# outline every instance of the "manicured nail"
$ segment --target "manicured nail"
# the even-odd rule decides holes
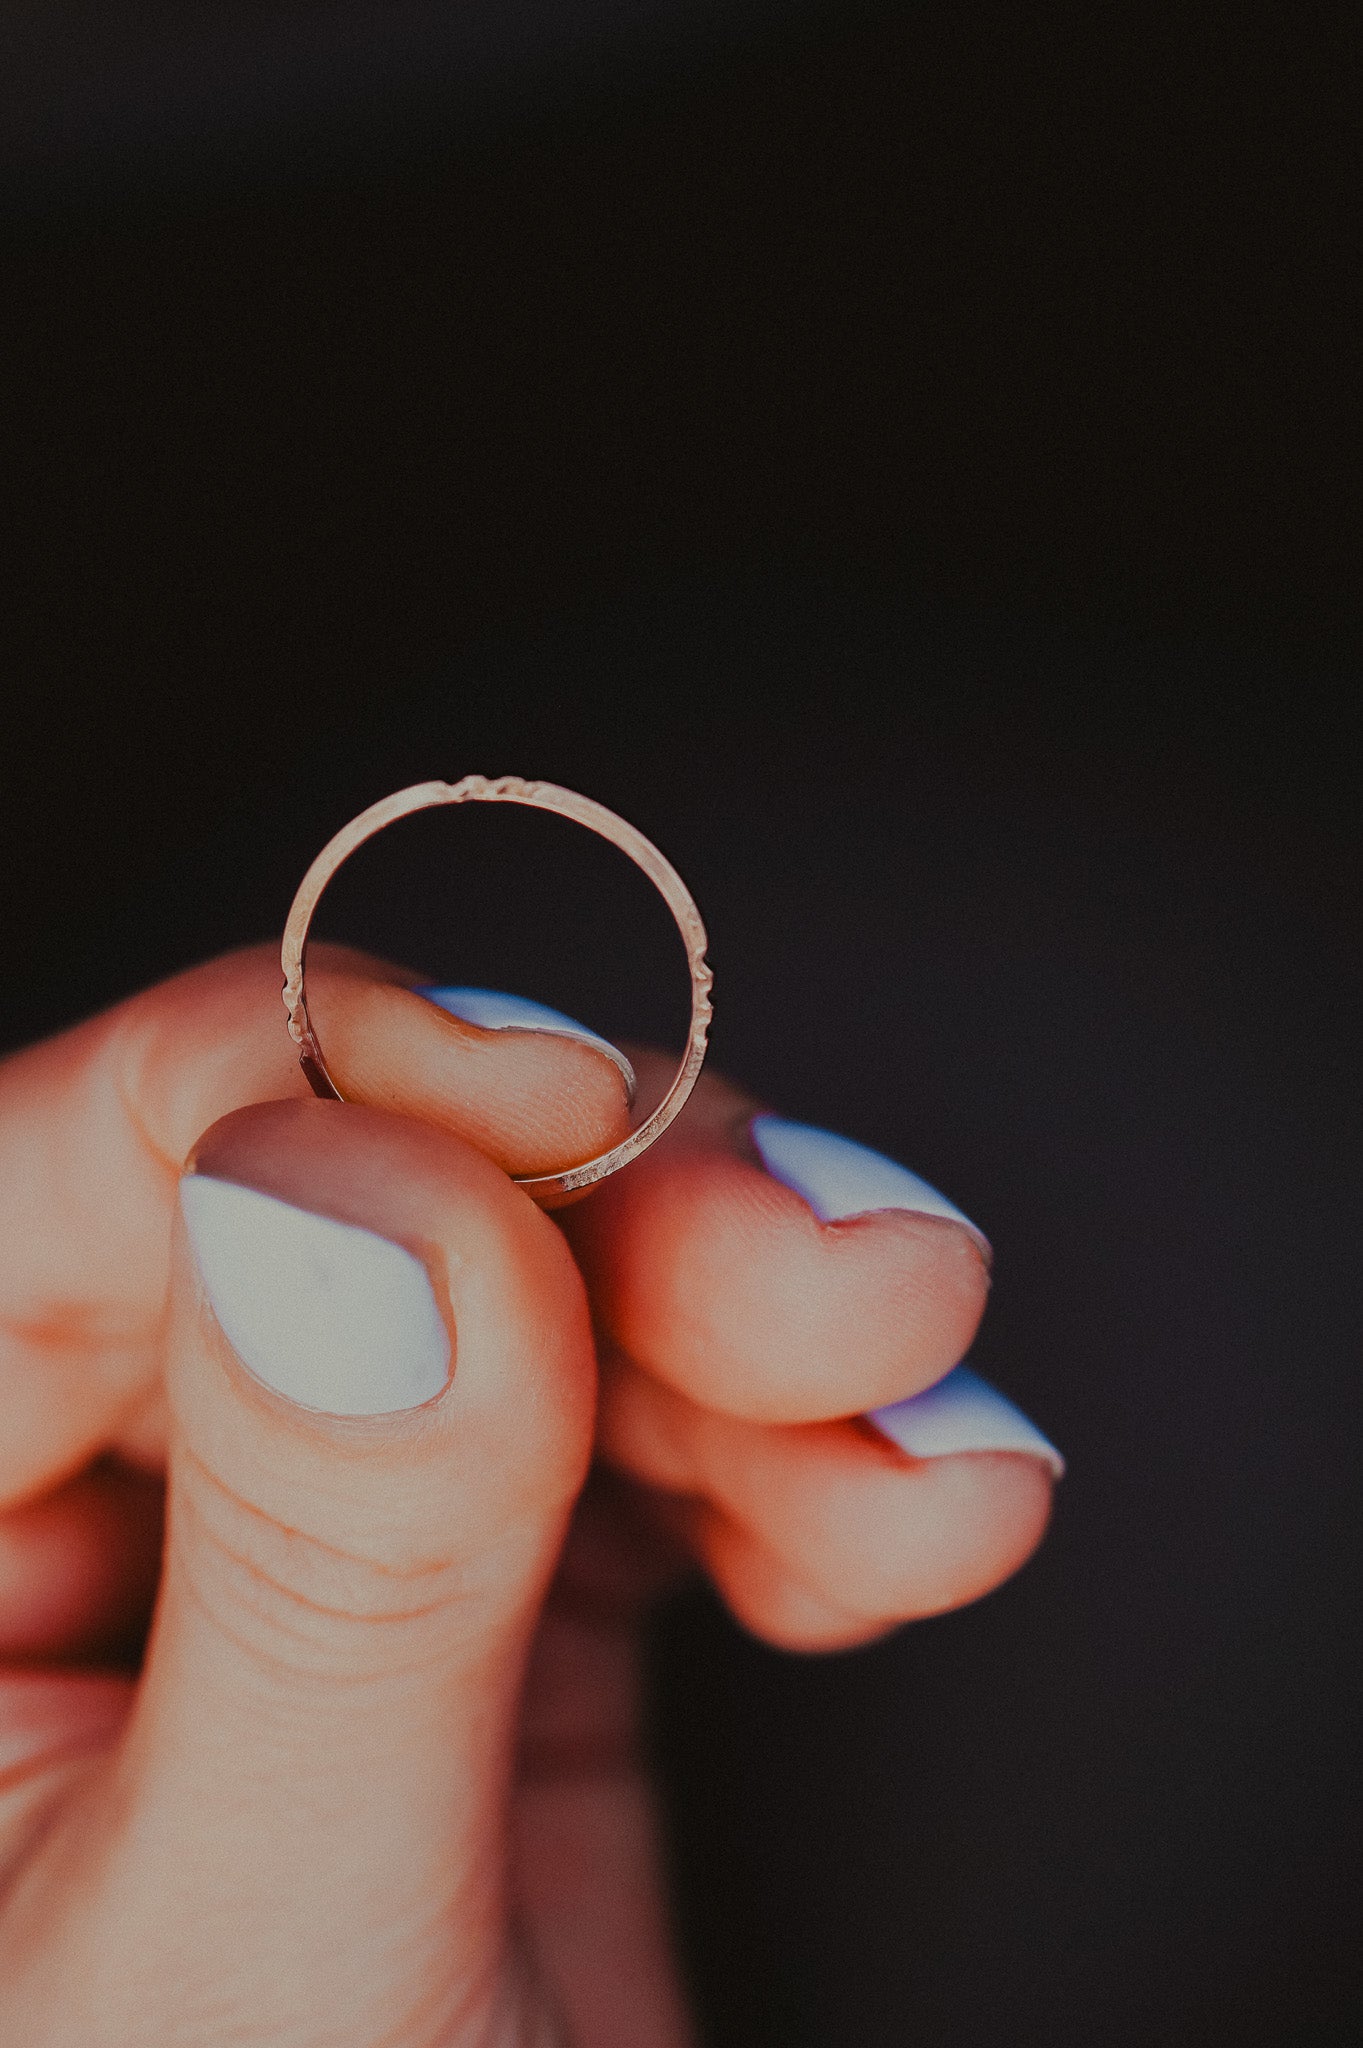
[[[373,1232],[297,1207],[250,1187],[191,1172],[180,1183],[181,1205],[205,1292],[222,1330],[242,1363],[271,1388],[306,1407],[335,1415],[370,1415],[405,1410],[435,1398],[448,1382],[451,1345],[425,1267],[411,1252]]]
[[[933,1387],[913,1397],[871,1412],[867,1419],[902,1449],[916,1458],[933,1458],[964,1452],[1008,1451],[1029,1454],[1046,1462],[1057,1479],[1064,1475],[1065,1459],[1021,1410],[965,1365],[958,1365]]]
[[[750,1125],[751,1138],[768,1173],[803,1197],[821,1221],[843,1220],[877,1210],[898,1209],[940,1216],[964,1225],[989,1257],[989,1241],[965,1214],[925,1180],[882,1154],[838,1134],[769,1114],[754,1116]]]
[[[563,1013],[528,998],[481,988],[422,985],[413,990],[454,1016],[481,1028],[491,1030],[513,1029],[545,1032],[574,1038],[603,1052],[617,1067],[625,1082],[629,1104],[633,1106],[636,1090],[636,1078],[631,1063],[616,1046]]]

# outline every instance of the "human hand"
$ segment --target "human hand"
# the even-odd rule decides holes
[[[644,1607],[681,1564],[698,1560],[745,1627],[790,1649],[840,1648],[981,1595],[1031,1554],[1048,1518],[1054,1456],[1016,1412],[960,1391],[900,1426],[912,1457],[859,1417],[939,1383],[966,1351],[986,1300],[987,1262],[968,1224],[905,1205],[821,1223],[807,1164],[766,1172],[749,1130],[756,1104],[706,1075],[675,1128],[639,1161],[551,1220],[509,1178],[597,1154],[625,1133],[628,1111],[618,1066],[582,1040],[540,1031],[482,1031],[439,1010],[375,961],[319,948],[308,981],[334,1073],[360,1105],[310,1099],[282,1026],[275,956],[260,948],[191,972],[0,1066],[0,2039],[30,2048],[323,2048],[681,2048],[692,2039],[669,1950],[651,1798],[639,1751],[635,1630]],[[155,1622],[138,1676],[114,1668],[155,1600]],[[638,1058],[643,1097],[666,1083],[667,1062]]]

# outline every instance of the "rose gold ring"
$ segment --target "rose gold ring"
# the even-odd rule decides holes
[[[510,802],[556,813],[581,824],[617,846],[644,872],[665,900],[684,942],[691,983],[690,1025],[685,1053],[667,1094],[645,1121],[620,1143],[598,1157],[559,1172],[514,1177],[535,1194],[554,1195],[585,1188],[611,1175],[647,1149],[675,1119],[689,1096],[703,1064],[712,1009],[710,998],[713,976],[704,956],[708,939],[697,906],[675,869],[643,834],[600,803],[554,784],[515,777],[486,778],[473,774],[454,784],[432,781],[409,787],[373,804],[342,828],[313,860],[292,902],[283,937],[284,1000],[290,1034],[298,1046],[301,1067],[315,1093],[324,1099],[344,1100],[329,1071],[307,1009],[304,984],[309,928],[323,892],[339,868],[360,845],[395,821],[425,808],[469,802]]]

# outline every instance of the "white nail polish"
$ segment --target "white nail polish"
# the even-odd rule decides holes
[[[879,1152],[835,1133],[770,1114],[754,1116],[750,1126],[751,1138],[768,1173],[804,1198],[821,1221],[843,1220],[877,1210],[898,1209],[944,1217],[964,1225],[988,1253],[988,1240],[963,1212],[923,1179]]]
[[[435,1398],[447,1384],[451,1346],[425,1267],[412,1253],[378,1234],[297,1207],[255,1189],[206,1175],[188,1174],[180,1181],[181,1207],[208,1301],[228,1341],[245,1366],[273,1389],[305,1407],[336,1415],[370,1415],[404,1410]]]
[[[573,1038],[604,1053],[617,1066],[625,1082],[629,1103],[633,1106],[637,1082],[631,1063],[615,1045],[563,1013],[530,999],[497,991],[477,988],[424,985],[412,990],[448,1012],[477,1027],[490,1030],[515,1029],[541,1031]]]
[[[1045,1462],[1057,1479],[1064,1475],[1065,1459],[1021,1410],[965,1365],[958,1365],[934,1386],[917,1395],[871,1412],[867,1418],[886,1436],[915,1458],[933,1458],[964,1452],[1009,1451],[1035,1456]]]

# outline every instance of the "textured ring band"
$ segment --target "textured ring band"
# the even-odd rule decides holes
[[[516,1177],[531,1193],[547,1196],[572,1192],[606,1178],[646,1150],[679,1114],[702,1068],[711,1014],[712,973],[705,959],[706,933],[697,906],[675,869],[643,834],[600,803],[554,784],[515,777],[487,778],[473,775],[453,784],[434,781],[411,786],[371,805],[338,832],[312,862],[292,902],[283,937],[284,1000],[290,1034],[299,1048],[300,1064],[315,1094],[327,1099],[343,1099],[328,1069],[307,1009],[304,982],[309,929],[320,898],[338,869],[360,845],[397,820],[423,809],[466,802],[508,802],[556,813],[584,826],[617,846],[642,870],[664,898],[685,945],[691,984],[691,1008],[688,1040],[680,1066],[665,1097],[639,1127],[606,1154],[559,1172]]]

